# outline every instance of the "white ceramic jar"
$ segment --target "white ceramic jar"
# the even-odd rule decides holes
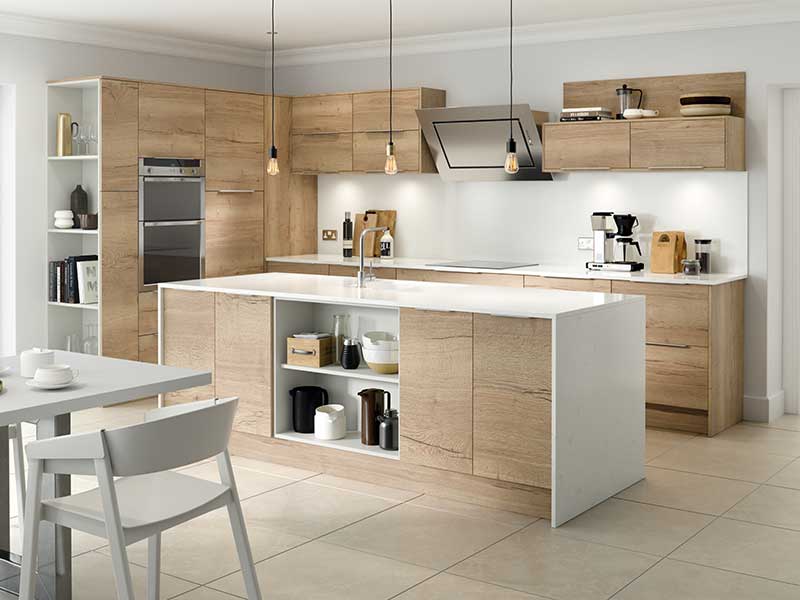
[[[346,437],[346,418],[344,406],[339,404],[329,404],[318,407],[315,412],[314,429],[314,434],[317,439],[324,440],[337,440]]]
[[[37,368],[49,366],[54,364],[55,354],[53,350],[38,348],[33,348],[23,351],[20,355],[20,376],[28,378],[34,378]]]
[[[58,210],[54,212],[54,227],[58,229],[70,229],[74,227],[74,213],[70,210]]]

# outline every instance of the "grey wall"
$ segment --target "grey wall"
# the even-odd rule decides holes
[[[800,24],[777,25],[534,45],[516,49],[516,98],[554,114],[561,106],[561,86],[563,81],[745,70],[747,74],[747,138],[748,174],[741,184],[746,187],[747,203],[749,279],[746,288],[746,394],[752,401],[763,401],[781,391],[780,373],[766,369],[769,359],[779,360],[781,340],[780,319],[768,319],[768,269],[771,257],[768,250],[767,203],[767,85],[800,81],[800,67],[795,59],[800,51]],[[507,98],[506,49],[489,49],[395,58],[395,81],[398,86],[425,85],[447,89],[449,105],[504,103]],[[281,68],[278,74],[279,90],[291,94],[387,88],[386,60],[371,60]],[[625,191],[641,205],[656,187],[679,184],[684,175],[678,173],[646,178],[636,189]],[[498,185],[484,188],[482,209],[501,211],[511,206],[505,186]],[[575,209],[585,218],[585,203],[563,204],[564,223],[577,223]],[[360,195],[359,186],[380,199],[379,185],[350,178],[354,196]],[[461,194],[459,184],[442,194],[434,189],[444,184],[434,180],[419,185],[429,186],[428,196]],[[579,186],[594,177],[598,181],[607,175],[596,174],[573,178],[574,192],[581,195],[586,189]],[[550,191],[538,185],[530,201],[548,202]],[[505,232],[494,225],[472,233],[483,236],[503,236]],[[653,195],[649,213],[658,218],[663,195]],[[336,188],[326,183],[320,187],[320,214],[324,216],[327,190]],[[527,230],[535,232],[540,226],[529,213],[523,224]],[[682,220],[690,225],[693,209],[689,203]],[[573,237],[581,232],[564,229],[563,235]],[[388,180],[381,184],[386,191],[395,183]],[[412,204],[396,207],[400,210],[415,210]],[[745,210],[737,201],[730,209]],[[780,272],[770,271],[769,277],[780,277]],[[708,174],[712,177],[736,174]],[[341,197],[341,190],[329,196]],[[562,189],[559,196],[570,195]]]

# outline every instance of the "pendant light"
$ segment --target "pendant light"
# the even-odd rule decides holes
[[[393,0],[389,0],[389,97],[389,140],[386,147],[386,159],[384,171],[387,175],[393,175],[397,174],[398,170],[393,139]]]
[[[505,172],[509,174],[516,174],[519,170],[516,142],[513,135],[513,128],[514,124],[513,117],[513,0],[509,0],[510,9],[509,16],[509,72],[510,76],[509,97],[509,138],[506,145],[506,158],[504,168]]]
[[[275,46],[274,42],[275,32],[275,0],[271,0],[271,29],[270,33],[271,41],[271,50],[270,54],[271,62],[271,136],[272,140],[267,168],[267,172],[269,176],[275,176],[279,174],[278,155],[277,149],[275,145],[275,85],[274,66]]]

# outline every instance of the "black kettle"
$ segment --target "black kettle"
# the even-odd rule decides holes
[[[316,409],[323,405],[327,405],[329,400],[327,389],[315,386],[300,386],[290,390],[289,393],[293,402],[293,428],[295,432],[302,433],[314,433],[314,422]]]

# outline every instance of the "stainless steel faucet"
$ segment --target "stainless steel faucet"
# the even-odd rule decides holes
[[[371,227],[369,228],[365,228],[361,233],[359,241],[359,270],[357,276],[357,287],[361,288],[365,287],[367,281],[374,279],[374,274],[367,275],[364,270],[364,254],[365,256],[364,244],[366,235],[373,232],[378,232],[382,233],[388,229],[387,227]]]

